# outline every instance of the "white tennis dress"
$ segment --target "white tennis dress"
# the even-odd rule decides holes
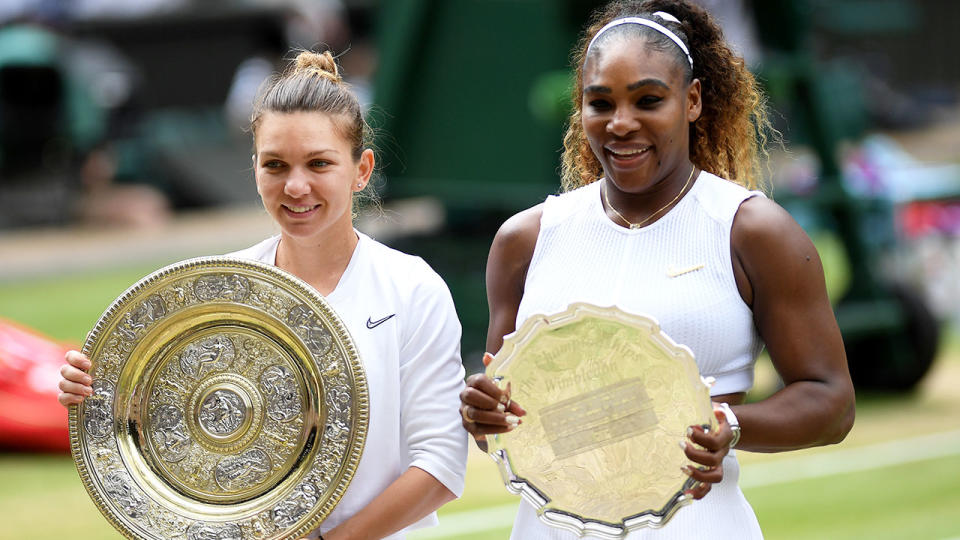
[[[628,312],[652,316],[671,339],[692,349],[702,375],[716,378],[712,395],[744,392],[752,386],[754,362],[762,347],[753,323],[752,313],[739,295],[732,268],[730,233],[734,216],[743,200],[761,194],[702,171],[689,192],[664,217],[643,228],[631,230],[615,224],[606,216],[601,201],[601,180],[562,195],[548,197],[544,204],[539,235],[527,275],[516,323],[518,328],[532,314],[550,314],[565,310],[571,302],[586,302],[601,306],[616,306]],[[740,470],[733,450],[723,462],[724,478],[702,499],[682,508],[662,529],[645,529],[630,534],[628,539],[742,539],[763,538],[754,513],[737,484]],[[521,502],[511,538],[515,540],[574,540],[575,534],[543,524],[530,503]]]
[[[449,290],[443,280],[421,259],[392,249],[358,232],[359,242],[345,271],[336,287],[326,298],[343,321],[358,349],[368,383],[370,407],[369,425],[363,454],[353,480],[333,512],[321,525],[321,532],[326,533],[359,511],[411,466],[425,470],[459,497],[463,492],[467,454],[467,434],[462,428],[459,413],[459,394],[464,385],[464,370],[460,357],[461,328]],[[280,236],[275,236],[247,249],[228,255],[275,265]],[[405,529],[409,530],[437,524],[437,517],[434,513]],[[405,538],[402,531],[386,538],[393,540]]]

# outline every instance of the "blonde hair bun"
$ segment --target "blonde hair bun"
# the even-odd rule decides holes
[[[301,51],[295,59],[294,70],[295,73],[300,73],[315,74],[338,83],[342,81],[336,62],[332,54],[328,51],[319,54],[311,51]]]

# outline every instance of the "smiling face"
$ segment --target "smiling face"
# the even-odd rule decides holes
[[[588,57],[583,68],[582,123],[589,145],[601,164],[605,175],[619,190],[634,193],[644,192],[667,178],[683,182],[689,171],[689,124],[698,118],[700,111],[700,83],[696,80],[687,84],[682,66],[678,65],[674,55],[650,49],[641,38],[628,38],[609,42]]]
[[[253,158],[258,192],[267,211],[280,226],[284,236],[298,239],[315,240],[339,234],[353,234],[352,215],[352,194],[366,186],[373,168],[374,160],[372,150],[365,149],[358,160],[353,159],[350,139],[343,136],[334,118],[327,114],[316,112],[298,112],[290,113],[266,112],[260,121],[255,134],[256,153]]]

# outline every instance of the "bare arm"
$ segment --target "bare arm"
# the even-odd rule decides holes
[[[486,345],[486,350],[496,353],[501,348],[504,336],[514,331],[519,305],[523,295],[527,271],[531,262],[539,231],[543,206],[539,205],[516,214],[503,224],[494,238],[488,258],[486,277],[486,285],[490,314]]]
[[[324,535],[324,540],[342,540],[379,539],[394,533],[430,514],[437,508],[455,499],[455,495],[430,474],[416,467],[411,467],[367,505],[349,519]]]
[[[762,198],[751,198],[742,204],[733,223],[731,242],[735,276],[742,297],[752,308],[755,324],[766,345],[774,366],[784,382],[784,388],[761,402],[735,406],[734,410],[743,432],[737,448],[754,451],[771,452],[803,448],[840,442],[851,429],[855,415],[854,392],[848,369],[841,335],[826,293],[822,264],[810,239],[786,211],[773,202]]]
[[[488,257],[486,279],[487,292],[490,315],[486,346],[488,351],[497,352],[502,345],[503,337],[515,330],[515,322],[524,287],[525,278],[533,253],[540,227],[541,206],[536,206],[517,214],[506,221],[496,234]],[[502,393],[489,377],[481,373],[467,377],[466,387],[460,394],[463,426],[474,437],[481,449],[486,450],[484,435],[509,431],[514,428],[525,411],[517,402],[509,402],[509,409],[501,403]],[[485,355],[484,364],[488,363],[490,357]]]

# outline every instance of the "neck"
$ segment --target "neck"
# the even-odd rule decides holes
[[[358,243],[358,237],[351,226],[348,234],[326,235],[320,238],[297,238],[282,232],[276,256],[276,265],[302,279],[312,286],[322,295],[327,296],[335,289],[347,267]]]
[[[608,217],[615,222],[626,227],[637,228],[655,222],[679,202],[692,185],[697,169],[692,163],[688,162],[643,192],[635,193],[621,191],[608,177],[604,180],[604,184],[601,188]]]

